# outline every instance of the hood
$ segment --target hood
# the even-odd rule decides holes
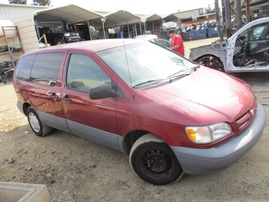
[[[251,108],[255,101],[255,97],[250,87],[242,81],[220,72],[204,67],[200,67],[197,71],[186,77],[176,80],[169,84],[159,87],[151,89],[143,90],[144,96],[155,101],[161,102],[161,105],[165,106],[189,117],[188,120],[195,121],[202,124],[215,122],[232,122],[239,118]]]
[[[71,35],[69,36],[78,36],[78,33],[76,32],[67,32]]]

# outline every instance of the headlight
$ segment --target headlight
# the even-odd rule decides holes
[[[65,33],[64,36],[66,37],[70,36],[70,33]]]
[[[195,127],[197,126],[187,127],[185,129],[186,133],[188,137],[192,142],[197,143],[210,143],[214,141],[218,140],[228,135],[232,132],[232,130],[229,124],[225,123],[216,123],[218,124],[214,124],[207,126],[201,126]]]

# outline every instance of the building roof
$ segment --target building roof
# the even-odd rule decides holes
[[[45,6],[36,6],[30,5],[12,4],[1,4],[0,2],[0,19],[3,20],[9,20],[13,18],[26,15],[30,13],[33,13],[39,10],[49,9]]]

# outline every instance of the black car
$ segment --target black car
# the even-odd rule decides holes
[[[41,37],[45,34],[47,41],[47,43],[52,44],[50,45],[55,45],[67,43],[81,41],[81,39],[78,33],[74,32],[54,32],[48,27],[38,27],[40,35],[40,37]],[[43,39],[42,37],[41,42],[45,43],[44,37]]]

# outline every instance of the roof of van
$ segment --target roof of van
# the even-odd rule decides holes
[[[98,39],[100,40],[95,40],[78,42],[65,44],[53,46],[47,48],[41,49],[35,51],[29,52],[29,54],[37,52],[49,52],[53,50],[54,51],[59,51],[73,49],[79,50],[78,49],[91,51],[92,52],[97,52],[102,50],[111,49],[109,48],[119,47],[124,45],[128,45],[136,43],[139,43],[139,40],[131,39]]]

